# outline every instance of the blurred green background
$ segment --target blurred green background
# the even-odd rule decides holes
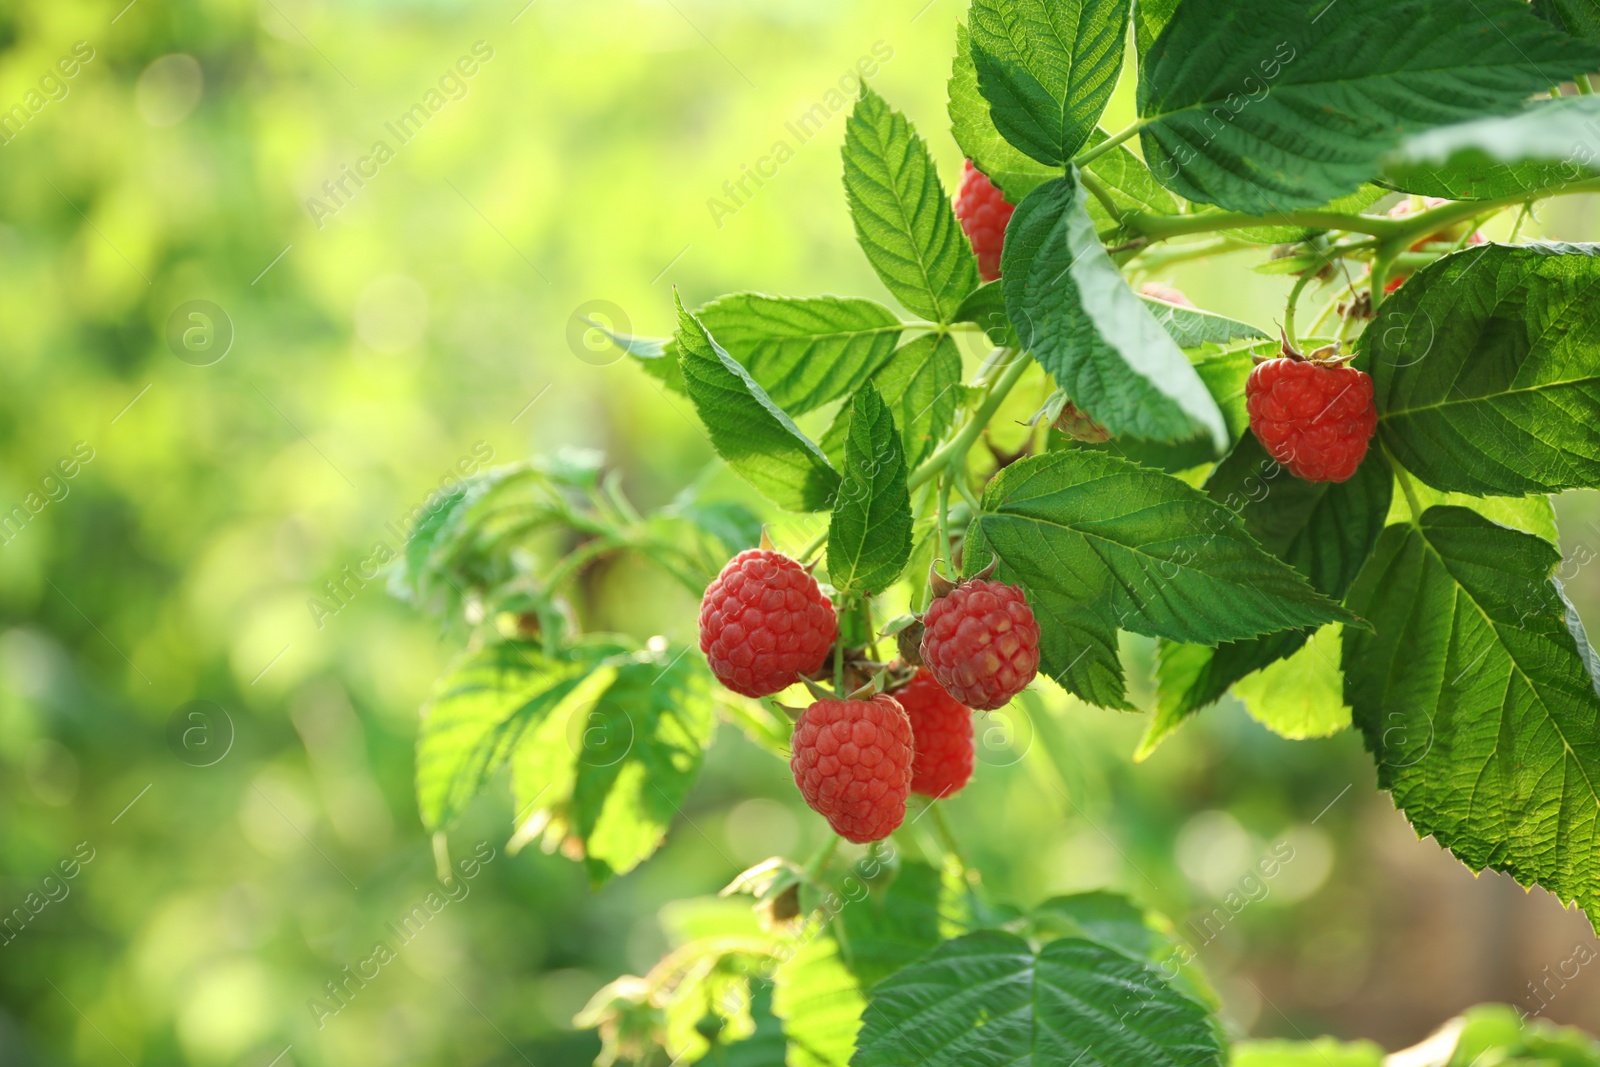
[[[410,785],[418,705],[461,639],[357,576],[418,505],[457,472],[575,445],[605,450],[640,503],[664,502],[711,459],[689,411],[573,323],[578,310],[646,335],[668,332],[673,285],[691,305],[731,290],[887,296],[855,247],[838,178],[845,73],[876,55],[875,87],[918,122],[952,185],[961,165],[942,113],[959,0],[777,0],[723,5],[701,0],[389,0],[20,1],[0,15],[0,522],[0,810],[0,919],[26,909],[0,936],[0,1064],[586,1064],[599,1045],[570,1018],[605,981],[649,967],[668,946],[663,904],[716,891],[747,864],[816,847],[825,826],[798,803],[786,769],[726,727],[668,845],[639,870],[592,894],[576,864],[532,850],[506,855],[509,801],[491,791],[451,836],[454,855],[495,848],[481,875],[336,1016],[319,1020],[307,1005],[437,884]],[[1600,1030],[1600,967],[1573,967],[1597,951],[1586,919],[1493,874],[1477,879],[1411,830],[1381,794],[1355,735],[1298,744],[1274,738],[1232,704],[1207,713],[1138,766],[1129,760],[1144,721],[1072,704],[1047,694],[1059,759],[1044,759],[1037,724],[1017,711],[980,724],[980,771],[950,815],[992,893],[1024,905],[1069,890],[1113,886],[1171,914],[1218,980],[1235,1026],[1249,1034],[1369,1036],[1392,1048],[1412,1042],[1464,1005],[1491,998]],[[626,564],[592,574],[592,624],[691,638],[694,602]],[[1170,277],[1202,305],[1270,327],[1288,286],[1239,258],[1182,267]],[[1591,625],[1600,623],[1600,505],[1577,496],[1561,503],[1565,579]],[[1264,854],[1288,846],[1295,858],[1226,924],[1204,921]],[[1600,237],[1592,202],[1573,198],[1544,212],[1534,232]],[[820,104],[829,118],[802,139],[788,125]],[[329,580],[345,585],[338,612],[312,611]],[[1106,122],[1119,128],[1132,110],[1126,85]],[[723,476],[712,493],[744,494]]]

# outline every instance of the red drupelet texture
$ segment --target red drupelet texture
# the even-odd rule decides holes
[[[806,804],[825,817],[834,831],[851,842],[862,843],[884,839],[903,822],[912,773],[912,727],[904,710],[894,698],[881,693],[869,700],[822,699],[811,704],[797,721],[792,739],[791,769]]]
[[[970,779],[974,763],[974,752],[972,712],[948,694],[925,667],[918,671],[908,683],[893,694],[904,709],[911,723],[914,750],[910,791],[924,796],[943,798],[960,791]]]
[[[760,697],[777,693],[823,666],[838,633],[834,606],[822,593],[815,579],[797,562],[775,551],[751,548],[733,558],[706,590],[699,615],[700,645],[715,675],[727,688],[747,696]]]
[[[1372,380],[1367,374],[1348,366],[1327,366],[1280,357],[1258,364],[1247,379],[1246,391],[1250,428],[1268,453],[1297,477],[1312,482],[1343,482],[1354,474],[1365,456],[1377,424]]]
[[[1022,589],[996,581],[971,580],[933,601],[923,619],[925,630],[920,650],[925,665],[948,693],[960,703],[974,709],[991,710],[1004,706],[1034,678],[1039,662],[1039,628]]]

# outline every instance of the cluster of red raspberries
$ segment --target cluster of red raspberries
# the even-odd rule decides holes
[[[908,792],[941,799],[963,788],[971,774],[974,758],[971,709],[990,710],[1004,706],[1034,678],[1039,660],[1039,629],[1022,589],[980,576],[957,585],[937,580],[934,600],[921,621],[920,664],[896,663],[882,674],[891,687],[884,693],[871,684],[855,695],[819,696],[798,717],[791,740],[791,769],[804,798],[842,837],[857,843],[884,839],[904,821]],[[835,609],[805,566],[770,549],[751,549],[733,558],[706,590],[699,617],[700,646],[717,678],[731,690],[752,697],[769,696],[830,668],[839,634]]]

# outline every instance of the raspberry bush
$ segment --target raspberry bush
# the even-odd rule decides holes
[[[486,473],[450,498],[412,537],[395,582],[406,596],[468,622],[471,639],[425,710],[416,763],[420,817],[439,834],[492,779],[510,777],[514,848],[535,840],[582,863],[596,885],[632,869],[658,848],[724,719],[789,767],[804,801],[863,853],[771,858],[727,887],[752,899],[759,920],[681,945],[652,972],[608,985],[581,1016],[606,1042],[602,1062],[1152,1065],[1309,1062],[1306,1047],[1234,1045],[1189,945],[1134,901],[1098,893],[1027,904],[995,900],[965,862],[942,813],[974,774],[973,739],[990,710],[1016,703],[1038,721],[1153,705],[1137,759],[1234,688],[1260,721],[1291,738],[1358,730],[1395,805],[1472,869],[1498,869],[1600,918],[1600,667],[1559,583],[1550,494],[1600,486],[1600,255],[1594,245],[1520,243],[1521,221],[1546,197],[1600,191],[1594,24],[1556,3],[1238,0],[974,0],[955,41],[948,120],[966,164],[953,197],[912,122],[865,87],[842,136],[844,199],[863,252],[900,312],[873,298],[735,293],[696,307],[676,299],[670,337],[612,337],[673,404],[696,413],[721,462],[751,487],[747,497],[708,499],[706,478],[644,515],[597,456],[567,454]],[[687,610],[674,638],[591,631],[583,610],[583,581],[632,552],[701,602],[697,651]],[[1288,288],[1280,323],[1245,323],[1195,307],[1164,276],[1177,262],[1237,255]],[[1600,1063],[1582,1039],[1526,1026],[1496,1039],[1499,1059]],[[1125,633],[1158,643],[1156,678],[1130,688],[1120,644]],[[1126,67],[1138,120],[1117,131],[1098,126]],[[1454,1032],[1459,1063],[1481,1056],[1493,1026],[1475,1017]]]

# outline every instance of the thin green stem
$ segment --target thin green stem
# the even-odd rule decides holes
[[[1301,295],[1308,284],[1315,279],[1315,272],[1307,271],[1298,277],[1287,298],[1283,328],[1288,345],[1292,348],[1297,348],[1296,319],[1297,306]]]
[[[802,870],[802,876],[809,882],[815,885],[838,849],[841,839],[837,834],[831,836],[818,851],[806,864]]]
[[[1089,173],[1081,173],[1079,178],[1084,187],[1099,200],[1112,219],[1120,221],[1121,216],[1125,213],[1120,205],[1115,202],[1106,186]]]
[[[1385,454],[1388,459],[1407,502],[1412,524],[1416,525],[1420,519],[1424,509],[1418,499],[1409,474],[1405,470],[1395,459],[1388,449],[1384,447]]]
[[[1137,269],[1149,272],[1179,263],[1190,261],[1252,248],[1259,249],[1259,245],[1246,242],[1230,236],[1219,236],[1205,240],[1163,248],[1149,246],[1136,252]]]
[[[967,866],[961,852],[960,848],[938,800],[929,800],[928,809],[941,843],[948,855],[956,860],[957,864],[964,870]]]
[[[1081,168],[1106,153],[1113,150],[1139,132],[1145,124],[1145,120],[1138,120],[1099,144],[1085,150],[1074,157],[1071,162]]]
[[[961,472],[957,471],[953,476],[952,481],[958,493],[973,511],[974,515],[982,511],[982,505],[967,484]]]
[[[1341,299],[1341,293],[1336,292],[1327,302],[1307,328],[1305,333],[1309,337],[1315,337],[1317,332],[1337,306]]]
[[[822,546],[828,539],[828,528],[824,527],[807,545],[802,548],[797,557],[798,561],[804,563],[809,562],[811,558]]]
[[[844,644],[842,640],[837,640],[834,646],[834,686],[837,695],[842,698],[846,695],[844,683]]]
[[[964,461],[966,455],[1031,362],[1031,358],[1022,352],[1013,352],[1013,358],[999,378],[995,380],[984,400],[959,432],[913,472],[908,479],[908,487],[913,489],[923,484],[948,467],[955,467],[958,461]]]

